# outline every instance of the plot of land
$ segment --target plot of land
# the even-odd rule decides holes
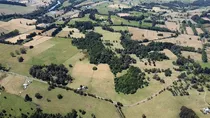
[[[174,22],[167,22],[169,21],[165,22],[166,27],[169,29],[173,31],[179,30],[179,28],[180,28],[178,23]]]
[[[127,28],[129,29],[129,32],[133,34],[132,37],[133,40],[142,40],[144,39],[153,40],[166,37],[171,37],[172,33],[165,32],[161,32],[149,30],[136,28],[131,27]],[[163,36],[158,36],[158,34],[160,34]]]
[[[34,57],[33,57],[29,60],[26,62],[32,65],[37,64],[52,64],[50,63],[60,64],[64,63],[64,62],[79,52],[79,51],[76,47],[72,46],[71,41],[70,39],[58,38],[54,38],[49,40],[49,43],[55,44],[55,45],[49,48],[43,52]]]
[[[32,38],[34,39],[33,40],[24,44],[24,46],[29,46],[27,47],[31,46],[35,46],[48,40],[52,38],[53,37],[41,36],[36,36]]]
[[[3,109],[7,111],[7,112],[5,113],[13,115],[10,117],[19,117],[23,116],[20,114],[22,113],[27,113],[28,111],[29,115],[35,112],[36,108],[36,105],[34,103],[30,102],[25,102],[23,98],[19,96],[10,94],[11,93],[1,92],[0,99],[1,103],[0,101],[0,111],[4,110]],[[5,96],[6,98],[6,99],[4,98]],[[20,111],[21,108],[21,112]]]
[[[201,28],[196,28],[196,29],[198,33],[198,34],[202,34],[203,32]]]
[[[26,78],[23,77],[18,75],[14,75],[8,74],[8,76],[2,80],[0,81],[0,85],[4,86],[6,91],[7,92],[13,94],[19,95],[23,90],[23,85],[25,81]]]
[[[22,34],[17,36],[16,36],[12,38],[6,39],[6,41],[8,41],[12,43],[15,43],[19,40],[25,40],[27,35],[29,34]]]
[[[194,35],[194,33],[191,27],[186,27],[187,33],[187,34],[192,35]]]
[[[156,41],[161,42],[169,42],[179,45],[184,46],[195,47],[196,49],[201,48],[202,48],[202,42],[198,40],[200,38],[198,36],[194,36],[185,34],[182,34],[178,36],[179,37],[174,38],[159,40]]]
[[[126,16],[130,16],[130,14],[128,13],[118,13],[117,15],[121,17]]]
[[[193,52],[183,51],[182,50],[182,55],[187,58],[190,56],[190,58],[194,59],[196,61],[200,61],[198,62],[202,61],[202,59],[201,54]]]
[[[53,28],[41,34],[44,36],[51,36],[53,31],[57,30],[55,29],[57,28]]]
[[[208,115],[204,115],[200,110],[205,107],[208,106],[204,101],[204,93],[200,93],[200,94],[194,90],[191,92],[190,90],[190,96],[179,96],[175,97],[168,91],[167,91],[147,102],[134,107],[128,107],[122,108],[123,111],[126,117],[133,118],[137,118],[134,116],[140,116],[143,114],[144,114],[148,117],[153,118],[159,117],[157,118],[175,118],[179,117],[180,109],[183,106],[185,106],[192,109],[194,111],[195,111],[198,116],[202,118],[207,118],[210,116]],[[152,111],[154,112],[151,112]]]
[[[2,4],[0,4],[0,13],[11,14],[17,13],[18,14],[24,14],[29,13],[35,10],[36,8],[37,7],[30,6],[26,7],[14,5]]]
[[[12,31],[16,29],[18,29],[20,32],[21,33],[27,32],[31,30],[35,29],[35,25],[26,25],[29,24],[33,24],[37,21],[35,20],[30,20],[21,18],[19,19],[13,19],[7,22],[0,22],[0,29],[7,32],[4,33],[6,33]]]
[[[114,106],[114,105],[111,104],[101,100],[96,99],[91,97],[78,95],[71,91],[65,91],[67,90],[57,88],[51,91],[48,91],[48,85],[44,83],[36,82],[34,81],[22,94],[22,95],[20,96],[25,97],[25,94],[30,94],[28,95],[32,97],[34,103],[39,104],[44,112],[47,113],[58,113],[65,114],[69,112],[73,109],[76,109],[77,111],[80,109],[82,109],[86,111],[87,113],[83,116],[90,118],[92,113],[96,115],[98,117],[114,117],[114,118],[118,117],[118,115]],[[38,91],[43,97],[41,100],[36,99],[34,96]],[[64,96],[63,97],[60,101],[57,97],[58,94],[62,94]],[[53,102],[47,102],[47,99],[49,99]]]
[[[107,7],[118,9],[119,8],[131,8],[127,5],[121,4],[112,4]]]
[[[122,45],[119,43],[121,42],[120,38],[121,34],[119,33],[115,33],[108,31],[104,30],[100,27],[95,27],[95,32],[97,32],[103,35],[102,39],[104,43],[109,43],[113,44],[113,49],[118,48],[119,49],[123,49]]]
[[[69,37],[69,36],[73,38],[82,38],[83,37],[84,39],[85,35],[84,34],[79,31],[79,30],[75,28],[71,28],[66,27],[64,28],[63,29],[63,30],[55,36],[62,37]],[[69,33],[72,32],[72,34]]]

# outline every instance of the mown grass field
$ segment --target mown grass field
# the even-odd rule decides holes
[[[5,92],[1,92],[0,97],[0,111],[5,110],[6,110],[6,113],[9,118],[9,114],[11,114],[10,118],[11,117],[21,117],[21,113],[28,114],[26,113],[32,114],[36,109],[36,105],[33,103],[29,102],[25,102],[23,98],[19,96],[10,94]],[[21,108],[21,112],[20,110]]]
[[[101,100],[96,99],[91,97],[87,97],[76,94],[74,92],[65,90],[63,89],[57,88],[50,91],[47,90],[48,86],[47,84],[34,81],[33,82],[21,95],[23,97],[26,95],[24,94],[29,94],[30,97],[32,97],[34,103],[39,104],[43,110],[43,112],[50,113],[58,113],[65,114],[69,112],[73,109],[76,109],[77,111],[80,109],[82,109],[86,111],[87,113],[83,116],[86,118],[91,118],[91,114],[94,113],[98,118],[109,117],[114,117],[114,118],[118,117],[118,115],[114,106],[114,105],[111,104]],[[44,97],[41,99],[37,99],[34,97],[37,92],[41,94]],[[63,96],[63,98],[59,100],[57,97],[58,94],[62,94]],[[51,100],[51,102],[47,102],[47,98]]]

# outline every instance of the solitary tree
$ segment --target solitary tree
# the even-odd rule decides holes
[[[64,97],[60,94],[58,94],[57,97],[58,99],[62,99]]]
[[[18,57],[18,61],[21,62],[25,61],[24,60],[22,56],[20,57]]]
[[[12,52],[9,54],[13,57],[15,57],[15,54]]]
[[[42,97],[40,93],[36,93],[35,96],[37,99],[42,99]]]

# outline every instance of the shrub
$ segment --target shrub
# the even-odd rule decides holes
[[[58,99],[62,99],[64,97],[60,94],[58,94],[57,97]]]
[[[97,67],[94,66],[93,69],[94,71],[97,70]]]
[[[22,56],[20,57],[18,57],[18,61],[21,62],[25,61],[24,60]]]
[[[36,93],[35,96],[37,99],[42,99],[43,98],[40,93]]]

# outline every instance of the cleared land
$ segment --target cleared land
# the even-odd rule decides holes
[[[123,49],[122,45],[120,44],[121,40],[120,41],[121,34],[119,33],[115,33],[108,31],[104,30],[100,27],[95,27],[95,30],[94,31],[103,35],[102,39],[104,43],[109,43],[113,44],[113,49],[118,48],[119,49]]]
[[[127,5],[123,4],[112,4],[107,7],[117,9],[120,8],[131,8]]]
[[[82,38],[83,37],[84,39],[85,35],[84,34],[80,32],[77,28],[70,28],[66,27],[64,28],[63,28],[61,32],[60,32],[55,36],[62,37],[68,37],[69,35],[70,34],[70,37],[75,38]],[[72,33],[71,35],[70,33],[71,31]]]
[[[201,54],[193,52],[183,51],[182,50],[182,55],[187,58],[188,58],[189,55],[190,57],[191,58],[195,60],[196,61],[200,61],[198,62],[202,61],[202,59]]]
[[[32,20],[20,18],[21,19],[13,19],[7,22],[0,22],[0,26],[1,32],[7,33],[16,29],[18,29],[20,33],[24,33],[29,31],[35,29],[35,25],[26,25],[29,24],[33,24],[37,21],[36,20]]]
[[[60,64],[64,63],[64,62],[73,56],[80,51],[76,48],[77,47],[72,46],[71,41],[70,39],[58,38],[53,38],[49,40],[49,44],[50,43],[55,45],[49,48],[43,52],[34,57],[33,56],[30,60],[29,59],[27,63],[34,64],[32,65],[37,64],[52,64],[50,63]]]
[[[181,106],[186,106],[194,110],[199,117],[203,118],[207,118],[210,116],[208,115],[204,115],[200,110],[208,105],[204,102],[204,93],[200,93],[200,94],[194,90],[193,90],[191,91],[190,92],[190,96],[175,96],[177,97],[172,96],[171,92],[167,91],[147,102],[134,107],[128,107],[122,108],[123,111],[126,117],[133,118],[135,118],[135,116],[140,116],[143,114],[144,114],[148,117],[155,118],[155,117],[164,118],[175,118],[179,117],[180,110]],[[157,111],[158,112],[155,112],[153,111]],[[158,106],[157,104],[158,102]]]
[[[191,27],[186,27],[187,33],[187,34],[192,35],[194,35],[194,33]]]
[[[35,10],[37,8],[33,6],[22,7],[24,6],[11,5],[5,4],[0,4],[0,13],[11,14],[17,13],[18,14],[24,14],[29,13]]]
[[[6,77],[0,81],[0,85],[4,86],[5,87],[5,91],[12,94],[19,95],[23,90],[23,85],[26,79],[27,78],[21,77],[23,76],[15,75],[7,74],[7,77]]]
[[[170,36],[174,33],[162,32],[154,31],[152,30],[142,29],[130,27],[128,28],[129,30],[129,32],[133,34],[132,37],[133,40],[142,40],[144,39],[153,40],[166,37],[172,37]],[[158,36],[158,34],[162,34],[164,36]]]
[[[198,36],[194,36],[185,34],[182,34],[178,36],[179,37],[174,38],[159,40],[156,41],[161,42],[169,42],[179,45],[184,46],[195,47],[196,49],[201,48],[202,48],[202,42],[198,40],[200,38]]]
[[[8,117],[10,113],[11,115],[11,117],[21,117],[21,113],[22,113],[26,114],[28,111],[29,115],[33,113],[34,111],[35,113],[36,105],[33,103],[29,102],[25,102],[23,98],[19,96],[10,94],[11,93],[1,92],[0,97],[0,111],[4,110],[3,109],[7,111]],[[4,98],[5,96],[6,98],[6,99]],[[20,110],[21,108],[21,112]]]
[[[98,117],[118,117],[118,115],[114,106],[114,105],[111,104],[104,101],[99,100],[91,97],[87,97],[76,94],[74,92],[70,91],[65,91],[67,90],[57,88],[50,91],[46,90],[48,89],[48,85],[47,84],[34,81],[33,82],[21,95],[23,97],[26,95],[24,94],[29,94],[32,98],[34,103],[39,104],[43,110],[43,112],[50,113],[58,113],[65,114],[71,111],[71,109],[75,109],[77,110],[82,109],[86,111],[87,112],[84,117],[91,118],[91,114],[93,113]],[[34,96],[38,91],[43,97],[41,100],[36,99]],[[57,97],[58,94],[62,94],[64,96],[63,97],[60,101]],[[51,100],[51,102],[47,102],[47,98]]]
[[[165,22],[166,27],[171,30],[174,31],[179,30],[180,29],[179,24],[175,22],[171,22],[167,21],[168,22]]]

